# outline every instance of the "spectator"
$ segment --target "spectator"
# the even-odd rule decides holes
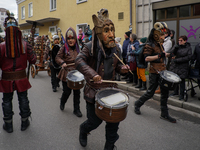
[[[115,39],[115,43],[116,43],[118,47],[119,45],[120,53],[120,59],[122,59],[122,47],[120,43],[121,39],[121,37],[116,37]],[[116,77],[115,75],[116,80],[121,81],[120,77],[121,79],[121,77],[119,73],[116,73]]]
[[[82,39],[83,35],[82,33],[79,33],[78,39],[80,48],[82,48],[83,44],[83,43]]]
[[[147,89],[146,84],[145,68],[147,68],[147,63],[144,64],[140,63],[139,58],[140,53],[144,52],[143,51],[143,49],[147,40],[147,37],[143,37],[145,38],[141,38],[139,43],[140,43],[138,50],[139,51],[133,51],[133,53],[136,57],[137,67],[137,73],[139,84],[134,88],[140,88],[140,90],[145,90]]]
[[[192,56],[192,50],[190,45],[191,44],[187,42],[187,37],[184,35],[179,37],[178,44],[174,46],[170,52],[173,57],[172,58],[171,64],[169,70],[177,74],[181,79],[182,80],[180,84],[180,93],[179,100],[183,100],[184,98],[185,82],[185,78],[189,77],[188,76],[189,66],[189,61],[191,60]],[[174,91],[170,96],[178,95],[179,88],[179,84],[177,87],[175,87]]]
[[[172,43],[172,48],[175,44],[174,35],[175,35],[175,31],[174,30],[170,30],[170,35]]]
[[[80,33],[82,35],[82,39],[81,37],[82,41],[84,37],[84,34],[82,30],[82,28],[79,28],[78,38],[79,40],[79,35]]]
[[[134,34],[130,34],[130,42],[127,49],[127,61],[129,65],[132,72],[133,72],[133,76],[129,71],[128,76],[129,77],[126,81],[129,83],[132,83],[133,81],[134,80],[133,86],[137,85],[138,81],[137,74],[136,66],[137,68],[136,59],[134,55],[133,56],[133,51],[136,51],[137,53],[139,46],[139,41],[137,40],[137,36]],[[134,79],[133,78],[134,76]]]
[[[199,74],[200,72],[200,41],[195,47],[193,55],[191,60],[191,64],[194,64],[195,60],[196,61],[195,65],[195,69],[199,69]],[[199,87],[200,87],[200,79],[197,79]],[[200,97],[197,99],[200,100]]]

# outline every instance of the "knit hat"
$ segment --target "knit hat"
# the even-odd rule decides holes
[[[59,37],[58,35],[54,35],[53,37],[53,41],[60,38]]]
[[[125,33],[129,38],[131,33],[130,31],[129,31],[125,32]]]
[[[120,43],[121,39],[121,37],[116,37],[115,40],[117,43]]]
[[[145,43],[146,43],[147,39],[147,37],[144,37],[140,39],[140,42]]]

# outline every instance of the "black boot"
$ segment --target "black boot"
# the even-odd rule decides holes
[[[52,89],[53,89],[53,92],[57,92],[57,89],[55,85]]]
[[[136,86],[134,87],[136,88],[141,88],[142,86],[142,80],[140,79],[138,80],[139,84]]]
[[[172,116],[169,116],[168,112],[168,108],[166,107],[162,108],[161,109],[161,117],[160,118],[168,121],[172,123],[176,123],[176,119],[171,117]]]
[[[61,99],[60,102],[60,110],[62,110],[63,111],[65,107],[65,103],[64,102],[63,103]]]
[[[86,147],[87,143],[87,135],[89,135],[85,132],[83,130],[80,124],[80,130],[79,137],[79,141],[81,145],[81,146]]]
[[[141,115],[140,108],[144,103],[140,102],[142,101],[137,100],[135,103],[135,107],[134,112],[139,115],[140,113]]]
[[[13,132],[13,125],[12,120],[4,120],[3,128],[6,132],[11,133]]]
[[[147,89],[146,84],[146,82],[143,82],[143,85],[141,89],[140,87],[140,91],[145,90]]]
[[[29,119],[27,118],[22,118],[21,121],[21,131],[24,131],[29,127],[30,123]]]
[[[104,148],[104,150],[116,150],[116,146],[115,145],[108,142],[106,142]]]
[[[75,109],[73,113],[78,117],[82,117],[82,113],[81,113],[80,109],[77,109],[76,111]]]

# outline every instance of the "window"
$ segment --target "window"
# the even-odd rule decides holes
[[[21,19],[25,19],[25,6],[22,6],[21,9]]]
[[[77,2],[77,4],[85,2],[87,2],[87,0],[76,0]]]
[[[29,12],[29,17],[32,17],[33,15],[33,4],[31,3],[29,3],[28,7],[29,5],[28,9],[29,7],[29,11],[28,14]]]
[[[118,14],[118,20],[123,20],[124,18],[124,14],[125,13],[121,12],[119,13]]]
[[[194,16],[200,15],[200,10],[199,7],[200,9],[200,4],[195,4],[194,7]]]
[[[53,36],[56,32],[56,26],[50,26],[49,29],[49,33],[50,31]]]
[[[1,15],[4,15],[4,12],[1,12]]]
[[[83,33],[87,32],[86,31],[86,28],[88,24],[86,23],[82,23],[84,24],[77,24],[76,27],[76,31],[78,32],[76,32],[78,36],[79,32],[80,27],[81,28]]]
[[[176,18],[177,16],[177,8],[175,7],[173,8],[168,8],[167,11],[167,18]]]
[[[189,17],[191,13],[191,6],[189,5],[187,6],[181,6],[180,8],[180,12],[179,15],[180,13],[179,17]]]
[[[50,0],[50,11],[52,11],[56,10],[56,0]]]
[[[163,19],[165,19],[165,9],[160,9],[162,10],[156,10],[156,20]]]
[[[2,22],[4,19],[2,16],[1,18]]]

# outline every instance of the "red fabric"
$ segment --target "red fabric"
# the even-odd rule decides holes
[[[129,65],[130,65],[130,69],[131,71],[135,71],[137,67],[136,61],[132,62],[132,60]]]
[[[27,66],[27,60],[32,64],[34,64],[36,61],[36,55],[32,52],[31,47],[29,44],[28,46],[26,42],[24,42],[26,52],[25,54],[21,54],[20,57],[16,58],[10,58],[6,57],[6,55],[5,42],[4,42],[0,44],[0,50],[1,48],[0,55],[0,67],[2,71],[10,72],[14,70],[15,67],[15,71],[25,70]],[[6,81],[1,79],[0,82],[0,92],[7,93],[13,92],[13,91],[17,90],[18,92],[22,92],[27,90],[27,89],[31,88],[31,86],[27,78],[24,79],[12,81]],[[14,82],[14,87],[13,85]]]

